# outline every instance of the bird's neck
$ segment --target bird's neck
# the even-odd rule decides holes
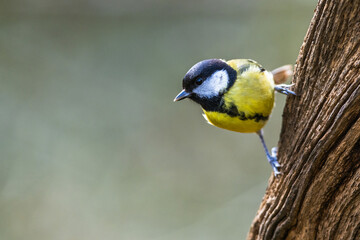
[[[209,98],[200,98],[198,97],[192,98],[192,100],[201,105],[202,108],[206,111],[218,111],[218,112],[222,110],[224,105],[223,96],[224,95],[219,95]]]

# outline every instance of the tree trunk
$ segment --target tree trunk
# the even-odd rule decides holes
[[[294,79],[295,84],[294,89],[298,96],[289,96],[284,110],[282,129],[279,144],[278,158],[282,168],[283,175],[277,178],[271,177],[266,192],[248,235],[248,239],[360,239],[360,47],[360,0],[321,0],[319,1],[296,63]]]

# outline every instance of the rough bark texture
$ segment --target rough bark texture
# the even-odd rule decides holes
[[[294,90],[299,96],[289,96],[284,110],[282,130],[280,138],[278,155],[282,168],[283,175],[277,178],[270,178],[268,188],[249,232],[247,239],[360,239],[360,47],[360,0],[320,0],[300,51],[296,64],[294,80],[295,84]]]

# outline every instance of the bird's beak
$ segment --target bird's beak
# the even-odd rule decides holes
[[[174,102],[182,100],[189,97],[191,94],[187,92],[184,90],[183,90],[175,97]]]

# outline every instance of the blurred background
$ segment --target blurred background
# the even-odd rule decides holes
[[[200,107],[189,101],[173,103],[173,99],[180,90],[183,76],[194,63],[207,58],[253,58],[270,70],[285,64],[294,64],[317,2],[308,0],[287,1],[201,0],[172,1],[154,0],[61,0],[15,0],[0,1],[0,239],[59,240],[103,239],[110,240],[244,239],[261,201],[271,170],[256,134],[240,134],[222,130],[208,125],[202,117]],[[269,147],[276,146],[280,132],[282,111],[286,97],[277,94],[277,105],[265,130],[265,137]]]

